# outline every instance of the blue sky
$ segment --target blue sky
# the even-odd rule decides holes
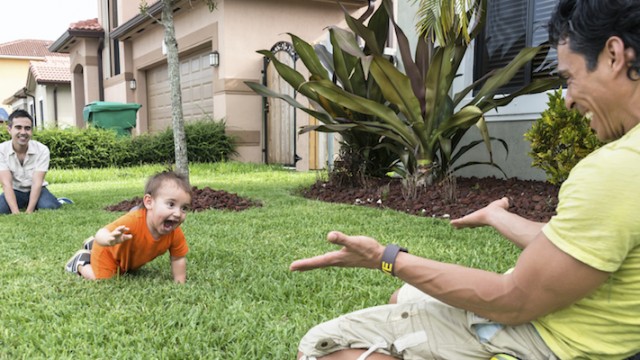
[[[97,0],[16,0],[12,1],[2,0],[0,4],[0,43],[23,39],[56,40],[66,31],[71,23],[98,17]]]

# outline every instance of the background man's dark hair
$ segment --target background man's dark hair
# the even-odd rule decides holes
[[[28,118],[31,122],[32,126],[33,124],[33,119],[32,117],[27,111],[19,109],[12,112],[9,116],[7,122],[8,126],[12,126],[14,117],[15,118]]]
[[[597,59],[607,40],[612,36],[619,36],[623,41],[626,48],[632,48],[635,52],[636,58],[630,66],[627,76],[633,80],[638,80],[640,76],[640,1],[636,0],[560,0],[548,24],[549,40],[552,46],[556,46],[569,40],[569,46],[572,51],[584,56],[589,72],[597,67]]]

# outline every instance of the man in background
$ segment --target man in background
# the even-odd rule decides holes
[[[45,176],[49,168],[50,152],[47,146],[32,139],[33,131],[33,119],[29,113],[23,110],[16,110],[9,117],[7,121],[8,130],[11,140],[0,143],[0,182],[4,191],[0,198],[0,214],[18,214],[22,208],[27,213],[31,213],[38,209],[58,209],[62,203],[52,194],[48,191]]]

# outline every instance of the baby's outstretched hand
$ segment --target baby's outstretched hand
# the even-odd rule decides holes
[[[120,226],[119,226],[111,232],[111,236],[109,240],[107,241],[108,245],[109,246],[113,246],[124,242],[131,239],[132,235],[128,233],[130,229],[123,225],[122,225]]]

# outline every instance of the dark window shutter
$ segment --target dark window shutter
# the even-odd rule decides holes
[[[546,25],[556,5],[558,0],[490,0],[487,6],[487,16],[484,30],[478,37],[475,51],[474,80],[477,80],[492,70],[501,68],[508,64],[523,48],[530,46],[538,46],[546,42],[548,37]],[[552,49],[546,54],[539,54],[530,65],[524,67],[502,90],[508,92],[529,83],[534,78],[548,76],[555,66],[556,52]]]
[[[538,46],[544,44],[548,41],[548,37],[547,24],[557,4],[558,0],[535,0],[535,9],[533,17],[533,33],[531,46]],[[552,48],[546,53],[540,53],[533,59],[532,70],[532,79],[548,77],[550,73],[554,70],[557,64],[557,54],[556,49]]]

